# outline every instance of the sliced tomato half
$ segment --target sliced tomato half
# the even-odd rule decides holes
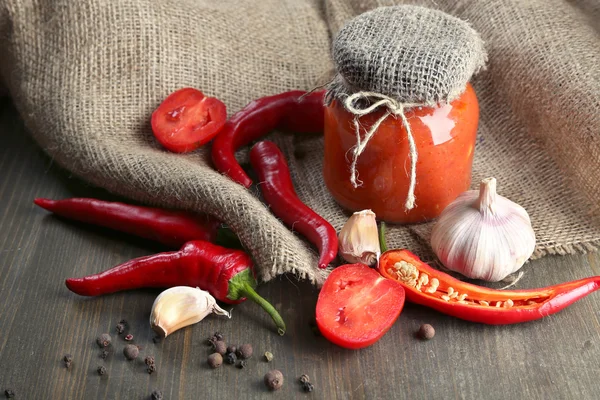
[[[168,150],[179,153],[191,152],[209,141],[223,128],[226,121],[226,107],[224,103],[214,97],[207,97],[199,90],[192,88],[183,88],[169,95],[152,114],[151,124],[154,135],[159,142]]]
[[[350,264],[338,267],[330,274],[322,288],[318,298],[316,309],[316,321],[322,335],[333,343],[345,348],[354,349],[366,347],[376,342],[390,329],[400,314],[404,304],[405,294],[403,287],[397,282],[384,278],[375,270],[363,264]]]

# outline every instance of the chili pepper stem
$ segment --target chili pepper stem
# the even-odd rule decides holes
[[[382,254],[388,250],[385,236],[386,230],[386,226],[385,222],[382,221],[380,224],[379,235],[380,246],[381,252]]]
[[[268,301],[263,298],[254,290],[250,284],[245,283],[240,290],[244,297],[248,298],[260,305],[271,317],[277,326],[279,335],[284,336],[286,329],[286,325],[282,318],[278,312]]]
[[[279,335],[284,335],[286,330],[286,325],[279,313],[268,301],[263,298],[255,291],[256,281],[250,270],[243,270],[229,280],[229,292],[227,297],[232,300],[239,300],[243,298],[247,298],[250,299],[259,305],[269,314],[276,325],[277,326]]]

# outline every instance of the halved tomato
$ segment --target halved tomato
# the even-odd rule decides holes
[[[363,264],[350,264],[338,267],[330,274],[322,288],[318,298],[316,309],[316,321],[322,335],[333,343],[345,348],[354,349],[366,347],[376,342],[389,330],[400,314],[404,304],[405,294],[403,287],[397,282],[383,277],[375,270]]]
[[[207,97],[199,90],[192,88],[183,88],[169,95],[152,114],[151,123],[154,136],[168,150],[179,153],[190,152],[208,142],[223,128],[227,117],[225,104],[216,98]]]

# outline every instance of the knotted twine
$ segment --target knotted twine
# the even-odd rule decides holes
[[[356,144],[352,150],[352,161],[350,165],[350,182],[355,189],[362,184],[358,176],[357,165],[358,159],[383,122],[389,117],[400,117],[408,140],[408,155],[410,159],[409,184],[405,207],[407,211],[415,207],[416,166],[418,154],[413,135],[405,110],[414,107],[430,107],[450,102],[461,95],[473,74],[483,67],[487,56],[481,38],[466,22],[442,12],[416,6],[404,6],[382,7],[360,15],[347,23],[340,31],[333,43],[333,54],[337,75],[328,85],[327,105],[335,98],[342,103],[347,111],[354,115],[353,123],[356,136]],[[360,117],[376,111],[380,107],[385,107],[385,111],[365,133],[363,139],[361,134]],[[361,108],[359,100],[364,100],[365,106]]]
[[[400,117],[405,128],[409,146],[409,157],[411,162],[410,169],[410,180],[407,197],[405,203],[405,209],[410,210],[414,208],[415,200],[414,190],[416,183],[416,167],[418,156],[416,147],[409,122],[404,112],[405,108],[421,106],[425,104],[409,103],[400,103],[388,96],[374,92],[358,92],[347,97],[344,102],[345,109],[354,115],[353,123],[356,135],[357,143],[353,150],[353,159],[350,168],[351,175],[350,180],[355,189],[363,183],[358,178],[358,173],[356,167],[359,156],[364,152],[369,141],[375,134],[380,126],[389,116]],[[366,133],[364,139],[361,138],[359,118],[372,112],[382,106],[386,107],[386,111],[370,128]],[[368,100],[371,104],[364,108],[355,105],[356,100],[361,99]]]

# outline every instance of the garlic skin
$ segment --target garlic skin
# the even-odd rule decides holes
[[[350,263],[362,263],[371,266],[376,264],[381,253],[376,220],[376,215],[370,210],[364,210],[355,213],[351,216],[341,230],[338,236],[339,242],[339,255],[346,261]]]
[[[431,240],[432,249],[443,264],[449,269],[460,273],[467,277],[494,282],[501,280],[521,268],[524,263],[532,254],[535,248],[535,234],[532,228],[529,216],[523,207],[497,194],[495,177],[482,180],[479,191],[475,190],[464,192],[442,212],[432,231]]]
[[[218,306],[214,297],[207,292],[197,288],[182,286],[177,286],[166,290],[161,293],[154,302],[150,317],[150,324],[153,330],[157,332],[163,338],[183,327],[197,323],[212,313],[226,316],[230,318],[230,313]]]

